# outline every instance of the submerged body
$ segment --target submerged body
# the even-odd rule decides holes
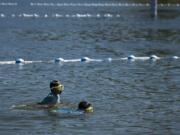
[[[24,104],[12,105],[10,109],[26,110],[39,110],[44,109],[42,110],[46,109],[45,110],[57,109],[62,107],[65,106],[64,104],[60,103],[61,104],[57,104],[53,105],[55,104],[49,105],[45,104],[41,104],[37,103],[39,104],[35,103],[28,103]]]
[[[41,102],[37,103],[23,104],[17,105],[13,105],[12,108],[17,109],[33,109],[31,110],[38,109],[44,109],[57,108],[61,106],[60,101],[60,95],[64,89],[64,87],[58,80],[54,80],[50,82],[50,89],[51,91]]]
[[[39,103],[37,104],[42,105],[54,105],[58,103],[60,103],[60,94],[55,94],[51,92],[52,93],[49,93],[47,97],[46,97]]]
[[[52,113],[62,115],[66,114],[69,115],[67,114],[74,115],[81,115],[85,113],[84,111],[70,108],[57,108],[59,109],[54,109],[50,111]]]
[[[59,114],[71,114],[78,115],[86,113],[92,113],[93,111],[93,107],[89,102],[85,101],[82,101],[78,104],[78,108],[76,109],[69,108],[65,108],[61,107],[63,108],[52,109],[51,112]]]

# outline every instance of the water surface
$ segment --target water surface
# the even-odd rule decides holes
[[[0,111],[0,134],[15,134],[19,135],[28,134],[46,134],[50,135],[63,134],[69,135],[74,134],[100,134],[111,135],[120,134],[124,135],[149,134],[178,135],[180,126],[180,118],[179,114],[180,110],[180,76],[180,61],[176,60],[172,61],[166,59],[153,62],[147,61],[136,61],[132,62],[122,61],[81,63],[82,62],[60,64],[50,63],[37,63],[22,65],[0,65],[0,102],[1,106]],[[74,1],[59,1],[55,0],[51,1],[32,0],[22,1],[9,1],[7,2],[18,3],[14,6],[0,6],[0,61],[13,60],[20,57],[26,60],[41,60],[45,61],[52,60],[57,57],[62,57],[66,59],[80,58],[86,56],[93,58],[118,58],[125,57],[131,54],[138,56],[148,56],[152,54],[162,57],[180,56],[180,11],[179,7],[161,7],[157,19],[150,16],[148,6],[90,6],[31,6],[30,3],[44,2],[51,3],[122,3],[127,2],[132,3],[132,1],[101,0],[97,1],[80,0]],[[75,117],[71,117],[55,116],[45,110],[13,110],[9,108],[13,105],[24,103],[34,103],[39,101],[49,93],[49,82],[54,79],[58,79],[65,85],[65,89],[62,95],[62,101],[76,106],[80,100],[85,99],[89,100],[94,106],[94,113]],[[31,15],[37,14],[41,17],[28,17],[23,15],[25,14]],[[57,14],[63,17],[54,16]],[[44,17],[47,13],[48,17]]]

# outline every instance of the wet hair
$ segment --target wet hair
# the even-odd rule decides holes
[[[60,82],[58,80],[54,80],[50,82],[50,88],[55,87],[60,85]]]
[[[78,106],[79,111],[80,110],[84,110],[91,106],[91,104],[86,101],[81,101]]]

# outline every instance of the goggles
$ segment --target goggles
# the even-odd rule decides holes
[[[60,85],[52,87],[51,86],[51,91],[57,94],[59,94],[64,90],[64,86],[60,84]]]
[[[93,112],[93,107],[92,106],[88,107],[86,110],[85,108],[85,112],[89,112],[87,113]]]

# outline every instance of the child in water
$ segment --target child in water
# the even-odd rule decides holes
[[[89,102],[85,101],[81,101],[78,105],[78,108],[77,109],[67,108],[60,108],[51,110],[52,113],[61,114],[65,114],[80,115],[86,113],[92,113],[93,111],[93,107]]]
[[[91,104],[89,102],[85,101],[81,101],[78,105],[78,111],[89,112],[87,113],[92,112],[93,112],[93,108]]]
[[[51,83],[50,81],[50,87],[51,91],[48,96],[43,99],[40,103],[37,104],[42,105],[48,105],[49,107],[51,106],[58,105],[56,104],[60,103],[60,95],[64,89],[64,87],[59,81],[55,80],[54,79]],[[68,113],[73,112],[78,112],[82,113],[87,112],[93,112],[93,108],[91,104],[89,102],[85,101],[81,101],[78,105],[78,109],[73,111],[74,110],[69,109],[65,109],[61,108],[57,110],[56,108],[53,112],[57,112],[55,111]]]
[[[37,104],[42,105],[46,105],[44,106],[45,108],[47,104],[47,107],[52,107],[58,104],[59,102],[60,104],[60,95],[64,89],[64,87],[59,81],[55,80],[52,80],[54,81],[50,82],[50,87],[51,91],[48,96],[43,99],[40,103]],[[53,109],[52,112],[67,113],[71,113],[75,114],[76,113],[78,114],[93,112],[93,108],[91,104],[89,102],[85,101],[81,101],[78,105],[78,109],[76,110],[69,109],[65,108],[61,108],[57,109],[57,107],[54,111]]]
[[[22,109],[31,109],[35,108],[42,109],[54,109],[50,111],[53,112],[57,112],[61,114],[61,113],[65,113],[65,114],[69,113],[76,114],[81,114],[86,113],[93,112],[93,108],[91,104],[89,102],[85,101],[81,101],[78,105],[78,109],[74,110],[69,108],[61,108],[59,103],[61,103],[60,100],[60,95],[64,89],[64,86],[59,82],[61,81],[54,80],[50,82],[50,86],[51,92],[40,102],[36,104],[21,104],[23,105],[14,106],[11,108]]]
[[[50,82],[50,87],[51,91],[48,95],[48,96],[43,99],[40,103],[37,104],[41,105],[57,105],[55,104],[60,103],[60,95],[64,89],[64,86],[59,82],[61,81],[55,80],[54,80]]]

